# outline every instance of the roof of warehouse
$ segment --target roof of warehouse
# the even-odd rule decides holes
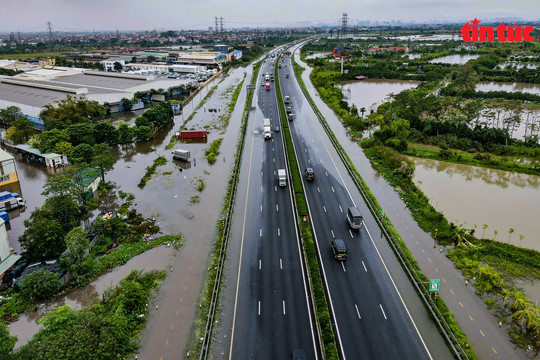
[[[143,83],[151,83],[153,80],[146,81],[134,79],[99,76],[84,74],[79,74],[71,76],[53,79],[52,82],[61,83],[65,86],[72,84],[78,87],[83,86],[88,88],[90,93],[90,88],[101,89],[107,89],[106,93],[111,91],[109,90],[127,90],[130,88],[141,85]]]

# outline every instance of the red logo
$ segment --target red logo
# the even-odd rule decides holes
[[[497,38],[500,42],[519,42],[523,41],[532,42],[535,40],[531,34],[535,27],[531,26],[516,26],[515,22],[513,26],[506,26],[503,21],[496,29],[490,26],[481,26],[478,24],[482,21],[476,19],[467,21],[463,27],[461,28],[462,38],[465,42],[493,42],[496,34]]]

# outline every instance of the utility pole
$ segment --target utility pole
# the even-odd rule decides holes
[[[53,39],[52,38],[52,25],[50,21],[48,22],[47,23],[47,27],[49,35],[49,38]]]
[[[220,32],[223,33],[224,31],[224,24],[223,17],[220,17]]]

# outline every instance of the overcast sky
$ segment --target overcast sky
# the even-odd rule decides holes
[[[206,29],[210,26],[214,26],[214,16],[223,17],[225,28],[242,27],[250,27],[287,26],[294,22],[298,25],[319,22],[331,25],[339,23],[343,12],[347,12],[352,25],[358,20],[447,21],[465,22],[476,17],[481,20],[501,18],[521,18],[525,21],[540,19],[540,0],[324,0],[146,0],[0,0],[0,31],[5,32],[45,31],[47,21],[52,22],[53,31],[129,30],[178,29]]]

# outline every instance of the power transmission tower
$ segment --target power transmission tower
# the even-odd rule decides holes
[[[223,17],[220,17],[220,32],[223,33],[224,31],[224,24]]]
[[[219,31],[218,22],[218,18],[216,15],[215,20],[215,33],[218,33]]]
[[[22,40],[21,37],[20,31],[18,31],[18,40],[21,41]]]
[[[52,38],[52,26],[51,22],[47,22],[47,26],[49,35],[49,38]]]
[[[342,23],[341,34],[343,39],[345,38],[347,30],[348,22],[348,17],[347,13],[343,13],[342,18]]]
[[[14,42],[15,40],[15,35],[13,31],[12,33],[11,31],[10,36],[9,38],[10,42]]]

